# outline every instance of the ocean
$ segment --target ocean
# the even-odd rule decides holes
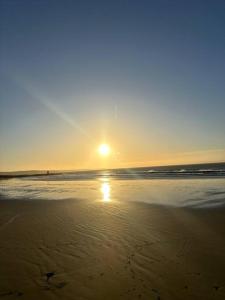
[[[49,174],[42,172],[31,174],[24,173],[16,174],[5,174],[0,181],[0,199],[20,199],[35,200],[40,199],[51,200],[78,199],[82,200],[111,202],[130,201],[143,202],[156,205],[161,205],[182,207],[203,208],[217,207],[225,204],[225,163],[215,163],[213,164],[183,165],[175,166],[150,167],[138,168],[87,171],[53,172]]]

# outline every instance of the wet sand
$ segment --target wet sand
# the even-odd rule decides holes
[[[0,199],[0,298],[5,299],[97,299],[115,300],[120,299],[172,300],[201,299],[207,300],[216,299],[225,299],[225,209],[198,209],[176,208],[131,202],[93,202],[82,200],[44,201],[8,200]]]

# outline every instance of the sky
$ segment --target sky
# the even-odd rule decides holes
[[[225,4],[223,0],[211,1],[203,0],[187,1],[179,0],[105,1],[7,0],[0,0],[0,171],[51,169],[87,169],[107,167],[128,167],[225,161]],[[96,150],[101,143],[108,143],[111,148],[111,154],[107,157],[100,157]]]

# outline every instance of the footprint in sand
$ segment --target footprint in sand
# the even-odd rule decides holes
[[[67,282],[64,282],[54,283],[51,281],[50,280],[54,275],[55,277],[55,272],[47,272],[49,273],[45,273],[47,285],[45,286],[44,287],[45,290],[52,290],[58,288],[56,289],[61,289],[67,285]]]
[[[55,272],[49,272],[45,274],[46,278],[47,283],[48,282],[50,278],[54,276],[55,274]]]
[[[68,284],[65,282],[61,282],[55,285],[54,286],[59,289],[60,289],[66,286]]]

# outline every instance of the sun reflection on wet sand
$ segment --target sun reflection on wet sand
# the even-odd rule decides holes
[[[109,202],[111,200],[110,197],[110,183],[108,182],[103,182],[101,185],[102,201],[105,202]]]

